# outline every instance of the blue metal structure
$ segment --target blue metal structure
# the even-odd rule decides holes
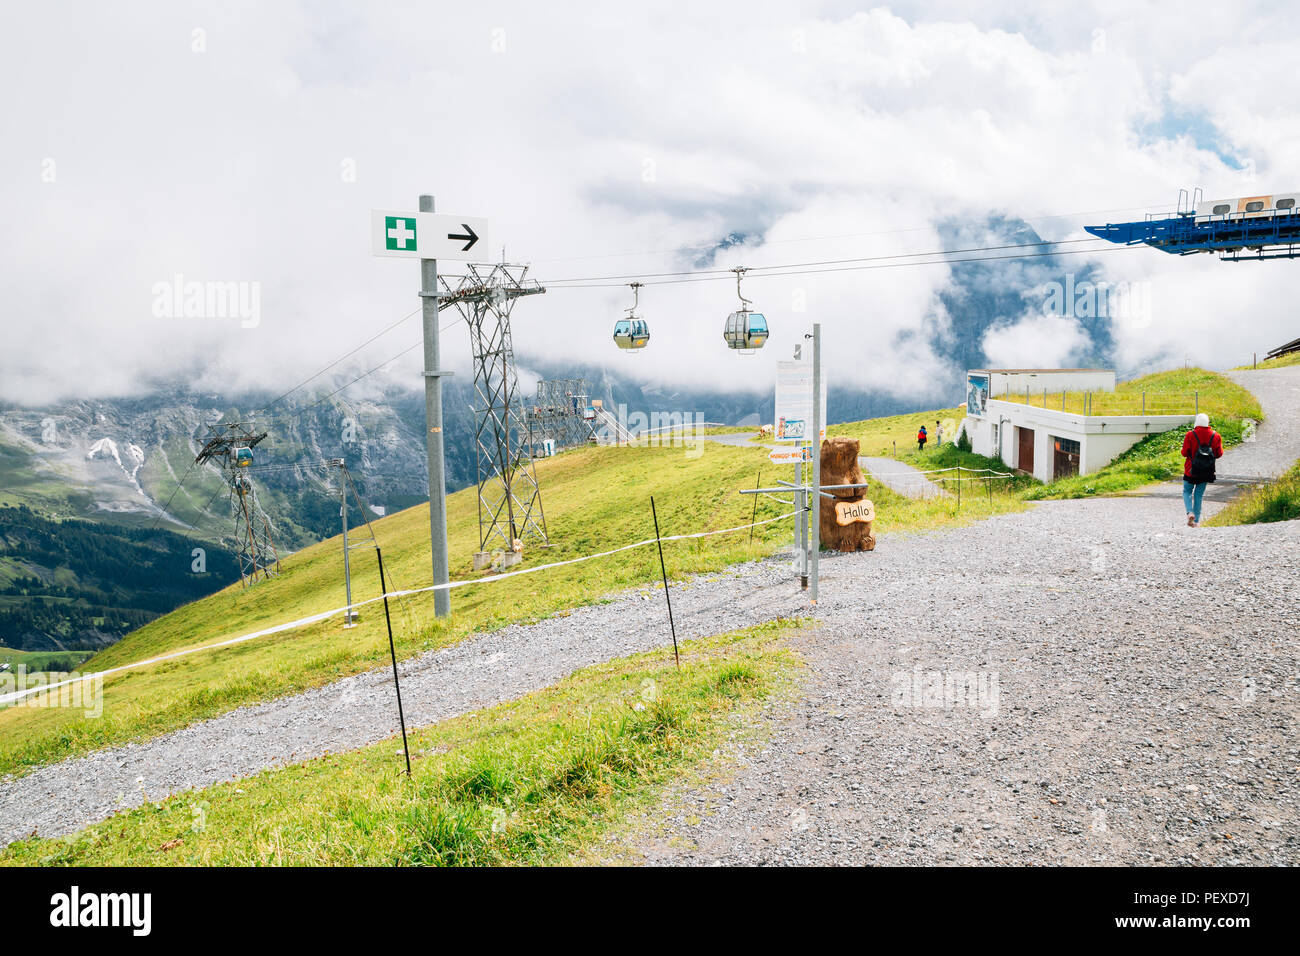
[[[1224,261],[1257,260],[1300,257],[1300,210],[1281,197],[1274,204],[1274,197],[1264,196],[1214,203],[1201,203],[1194,207],[1160,215],[1149,215],[1144,221],[1084,227],[1088,233],[1111,242],[1124,245],[1145,244],[1170,254],[1185,255],[1203,252],[1217,252]]]

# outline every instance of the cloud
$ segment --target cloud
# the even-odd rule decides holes
[[[1076,319],[1065,316],[1029,313],[1015,322],[997,325],[988,329],[983,338],[983,346],[992,368],[1047,368],[1072,367],[1071,356],[1088,345],[1088,338]]]
[[[33,403],[71,396],[131,394],[173,375],[221,388],[284,389],[418,306],[416,264],[369,256],[368,209],[413,207],[420,191],[435,192],[439,210],[489,217],[494,254],[532,263],[536,278],[615,277],[520,302],[515,312],[515,347],[529,359],[601,361],[667,386],[768,387],[774,365],[820,320],[833,384],[919,395],[954,372],[939,343],[947,319],[938,297],[955,282],[948,266],[747,276],[746,293],[768,314],[774,338],[758,356],[738,357],[722,349],[721,322],[736,303],[733,280],[649,285],[641,296],[655,338],[641,356],[616,355],[609,332],[631,300],[622,276],[687,270],[708,246],[735,232],[747,240],[714,256],[717,268],[831,261],[936,249],[948,244],[948,223],[998,212],[1025,217],[1050,238],[1076,236],[1085,216],[1039,217],[1173,201],[1176,186],[1202,182],[1228,194],[1261,188],[1224,159],[1249,155],[1256,177],[1295,167],[1295,121],[1284,77],[1241,93],[1235,71],[1290,26],[1287,10],[1252,5],[1214,11],[1209,32],[1194,18],[1115,3],[1080,4],[1043,18],[1011,4],[904,5],[861,12],[833,2],[801,8],[774,2],[693,5],[667,13],[653,5],[543,8],[536,5],[134,4],[122,8],[83,2],[74,11],[27,4],[0,38],[6,148],[0,156],[3,329],[0,399]],[[1120,335],[1120,355],[1137,359],[1184,347],[1211,365],[1238,360],[1243,314],[1258,348],[1294,336],[1277,265],[1226,265],[1204,256],[1175,263],[1142,249],[1089,260],[1109,275],[1153,283],[1152,324]],[[178,274],[194,281],[258,283],[262,320],[248,329],[232,318],[155,316],[150,290]],[[995,348],[1040,366],[1062,350],[1033,320],[989,333]],[[355,356],[362,372],[419,340],[415,318]],[[1209,145],[1161,120],[1168,115],[1204,117],[1225,139]],[[446,333],[447,363],[464,373],[470,364],[465,330]],[[397,363],[396,379],[419,386],[419,349]]]

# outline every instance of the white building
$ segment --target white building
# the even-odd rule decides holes
[[[1044,483],[1075,474],[1087,475],[1105,466],[1143,437],[1190,425],[1194,419],[1193,410],[1184,415],[1084,415],[998,399],[994,395],[1023,394],[1028,383],[1030,397],[1044,393],[1114,391],[1115,373],[1109,370],[1065,370],[983,369],[968,372],[967,415],[960,426],[970,438],[973,451],[984,456],[998,458],[1011,467],[1030,473]]]
[[[1027,393],[1031,396],[1036,394],[1065,392],[1114,391],[1117,374],[1112,370],[1090,369],[982,369],[969,371],[968,378],[984,376],[987,380],[988,398],[997,398],[1008,393],[1018,395]]]

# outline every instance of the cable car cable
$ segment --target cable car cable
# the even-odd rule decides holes
[[[1126,247],[1113,246],[1108,247],[1068,250],[1055,250],[1039,253],[1025,253],[996,256],[982,256],[954,259],[940,259],[918,262],[892,262],[819,269],[800,269],[783,272],[768,272],[759,274],[754,278],[763,278],[793,276],[837,272],[864,271],[919,266],[934,266],[972,262],[1059,256],[1074,254],[1096,254],[1129,251],[1139,247]],[[643,283],[647,285],[659,285],[721,280],[726,276],[692,274],[681,278],[668,278]],[[626,283],[594,282],[593,283],[556,286],[547,286],[554,289],[611,288],[620,286]]]
[[[255,416],[273,407],[286,397],[368,345],[407,321],[415,315],[420,313],[421,309],[417,308],[404,316],[396,322],[386,327],[359,345],[345,353],[323,368],[288,390],[271,402],[254,412]]]
[[[674,249],[599,254],[595,255],[546,258],[531,260],[535,263],[551,263],[571,261],[582,261],[646,255],[673,255],[689,250],[709,250],[717,247],[717,240],[684,245]],[[1037,215],[1023,215],[1016,218],[1029,222],[1072,218],[1138,210],[1164,210],[1168,203],[1160,202],[1104,209]],[[765,240],[764,245],[771,245],[844,239],[928,231],[932,227],[924,226],[903,229],[885,230],[818,236],[809,236],[784,239]]]
[[[1100,242],[1096,237],[1087,238],[1019,243],[911,253],[858,257],[834,260],[817,260],[805,262],[745,267],[750,271],[767,271],[817,265],[830,265],[854,262],[871,262],[937,256],[946,256],[1021,248],[1030,248]],[[648,273],[641,275],[614,275],[543,280],[543,284],[549,287],[559,287],[567,284],[624,279],[639,279],[679,277],[683,276],[724,275],[734,269],[716,269],[686,270],[676,272]]]
[[[325,396],[318,400],[293,412],[286,417],[278,419],[271,419],[269,423],[273,424],[277,423],[284,424],[294,421],[307,411],[321,404],[338,393],[381,369],[390,363],[412,351],[423,344],[423,339],[400,352]],[[440,328],[439,332],[444,332],[463,320],[463,316],[459,316]],[[327,371],[328,367],[321,371]]]

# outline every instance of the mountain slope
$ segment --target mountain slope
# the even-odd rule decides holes
[[[131,630],[186,602],[199,598],[239,578],[233,555],[212,545],[196,550],[192,540],[170,532],[126,528],[72,519],[54,522],[24,508],[0,508],[0,646],[27,651],[91,650],[106,647]]]

